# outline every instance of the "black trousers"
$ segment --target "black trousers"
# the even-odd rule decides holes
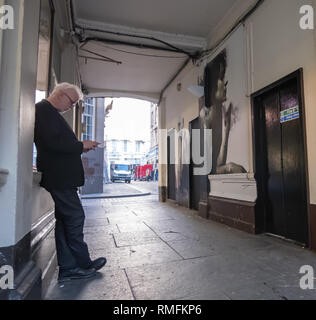
[[[86,268],[91,264],[91,261],[87,245],[84,241],[83,229],[85,217],[84,211],[77,193],[77,188],[73,188],[64,190],[50,189],[49,191],[55,203],[55,216],[56,220],[55,231],[55,236],[58,264],[61,270],[65,270],[77,267]]]

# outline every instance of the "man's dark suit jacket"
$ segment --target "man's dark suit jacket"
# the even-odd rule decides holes
[[[84,183],[84,174],[81,156],[83,149],[83,143],[78,141],[73,131],[66,121],[52,105],[47,100],[43,100],[36,104],[35,126],[34,139],[37,149],[37,170],[42,173],[41,186],[48,190],[53,189],[64,189],[82,186]]]

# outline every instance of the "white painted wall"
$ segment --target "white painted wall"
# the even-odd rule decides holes
[[[216,27],[211,30],[208,35],[207,40],[207,49],[213,48],[219,45],[225,35],[232,30],[232,29],[245,15],[247,13],[254,8],[258,1],[259,0],[236,0],[231,8],[226,13],[219,23],[218,23]]]
[[[66,44],[63,48],[61,59],[61,77],[60,82],[68,82],[74,84],[79,85],[78,75],[78,71],[76,63],[76,51],[74,45],[70,43]],[[64,117],[70,126],[74,128],[75,110],[76,109],[73,109],[63,114]]]
[[[315,31],[301,30],[299,26],[299,9],[302,5],[309,4],[313,4],[316,11],[316,2],[307,0],[266,0],[260,8],[251,16],[247,22],[247,28],[248,36],[252,39],[251,44],[251,57],[253,61],[252,78],[252,93],[283,77],[299,68],[303,67],[304,77],[305,106],[306,112],[307,147],[309,170],[310,193],[311,203],[316,204],[316,168],[314,164],[316,163],[316,128],[315,124],[316,118],[316,50]]]
[[[225,47],[228,51],[228,56],[235,61],[228,62],[227,74],[234,78],[234,84],[229,95],[239,98],[238,104],[243,106],[243,114],[242,125],[246,131],[232,129],[230,137],[228,161],[248,163],[245,167],[251,174],[253,170],[252,130],[250,106],[250,94],[264,87],[302,67],[304,71],[305,100],[307,133],[307,143],[310,192],[311,203],[316,203],[316,167],[312,164],[316,163],[316,127],[314,123],[316,119],[316,31],[304,31],[299,28],[299,8],[305,4],[312,4],[316,11],[316,0],[265,0],[263,4],[247,19],[245,25],[238,28],[216,49],[200,67],[190,65],[185,68],[165,93],[165,125],[166,129],[177,128],[177,124],[183,117],[186,128],[190,121],[198,117],[198,99],[187,92],[186,88],[191,85],[196,85],[198,76],[203,74],[204,65]],[[213,38],[209,39],[208,47],[212,46],[214,39],[221,39],[224,35],[226,28],[218,26],[216,34],[210,34]],[[180,81],[182,85],[182,92],[177,92],[177,85]],[[166,184],[166,177],[161,177],[161,185]],[[242,140],[246,133],[247,144]],[[248,1],[250,6],[253,1]],[[239,67],[236,66],[239,60]],[[230,65],[235,67],[230,69]]]
[[[32,194],[32,152],[34,125],[34,106],[36,82],[39,13],[40,0],[33,0],[31,6],[22,0],[12,0],[5,3],[13,6],[15,18],[15,29],[3,31],[0,83],[0,143],[1,147],[0,160],[0,168],[9,170],[7,184],[0,190],[0,247],[13,245],[21,239],[31,230]]]
[[[158,135],[158,156],[159,160],[158,169],[159,173],[158,178],[158,183],[159,187],[167,187],[167,164],[166,166],[167,160],[167,151],[166,138],[164,133],[166,128],[166,107],[165,98],[163,98],[159,106],[158,107],[158,128],[159,126]]]
[[[3,31],[0,27],[0,61],[1,61],[2,47],[2,37]],[[0,0],[0,7],[4,5],[4,0]],[[1,72],[1,63],[0,64],[0,74]]]
[[[46,213],[50,213],[50,212],[54,211],[54,203],[52,199],[50,194],[43,188],[39,186],[39,185],[41,178],[41,174],[37,172],[33,173],[32,195],[32,225],[34,225],[40,221]]]
[[[35,99],[35,92],[37,76],[37,67],[39,14],[40,10],[40,1],[35,0],[30,7],[29,2],[25,2],[24,11],[22,50],[21,79],[19,108],[18,121],[18,155],[17,188],[16,226],[15,230],[16,234],[16,243],[26,234],[30,231],[30,225],[32,222],[30,215],[32,212],[32,193],[33,172],[32,168],[33,160],[33,143],[34,135],[35,107],[34,103]]]
[[[204,74],[203,68],[199,68],[194,66],[190,63],[184,70],[175,80],[171,86],[166,90],[165,95],[165,104],[166,112],[165,121],[166,119],[165,125],[167,129],[173,128],[177,128],[177,124],[184,119],[185,128],[189,128],[188,127],[189,122],[199,116],[199,110],[198,99],[195,97],[187,90],[190,86],[198,84],[198,77]],[[182,90],[180,91],[177,90],[177,84],[181,83]]]

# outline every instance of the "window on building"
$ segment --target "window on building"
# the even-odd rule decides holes
[[[127,152],[127,140],[124,140],[123,144],[124,142],[123,148],[124,146],[124,152]]]
[[[118,141],[114,140],[112,142],[112,152],[116,152],[117,150],[117,142]]]
[[[86,98],[84,104],[84,111],[82,115],[82,122],[84,126],[84,129],[82,135],[82,141],[89,140],[94,140],[94,115],[95,103],[95,99],[93,98]]]
[[[158,145],[158,129],[156,128],[154,132],[154,137],[155,145]]]
[[[139,154],[140,150],[140,144],[141,142],[140,141],[136,141],[136,152],[138,152]]]

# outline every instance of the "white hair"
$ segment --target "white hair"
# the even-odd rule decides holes
[[[81,90],[78,86],[65,82],[64,82],[56,85],[51,95],[59,95],[64,92],[71,91],[75,91],[78,97],[78,100],[82,100],[83,98],[83,94]]]

